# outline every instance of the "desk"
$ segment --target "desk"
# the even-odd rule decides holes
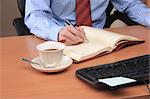
[[[150,30],[140,26],[130,26],[132,27],[113,28],[108,30],[138,37],[145,40],[147,42],[140,44],[122,49],[118,51],[89,61],[78,64],[74,64],[66,70],[62,72],[54,74],[47,74],[39,72],[35,70],[28,64],[21,61],[20,62],[20,58],[26,57],[30,59],[34,58],[34,57],[38,56],[38,54],[36,48],[36,46],[40,43],[45,41],[39,39],[34,36],[31,35],[27,36],[22,36],[8,37],[0,38],[0,78],[1,76],[0,82],[1,86],[0,87],[0,98],[3,99],[116,99],[121,98],[144,99],[148,99],[148,92],[145,85],[141,85],[123,88],[113,91],[109,91],[99,90],[87,85],[82,81],[76,77],[75,72],[77,70],[81,68],[87,67],[100,64],[108,63],[117,61],[133,57],[150,53],[149,44],[150,46],[150,38],[149,40],[150,34]]]

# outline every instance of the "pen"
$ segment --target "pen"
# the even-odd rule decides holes
[[[71,26],[75,28],[75,27],[70,21],[66,20],[65,21],[66,24]]]
[[[69,20],[65,20],[65,22],[66,24],[71,26],[75,28],[76,30],[76,28]],[[89,41],[86,37],[85,40],[86,42],[90,42]]]

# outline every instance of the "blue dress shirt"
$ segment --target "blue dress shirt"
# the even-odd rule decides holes
[[[48,40],[52,40],[57,41],[58,34],[60,30],[64,27],[64,20],[67,19],[74,24],[76,24],[76,14],[75,10],[76,4],[76,0],[26,0],[25,19],[24,18],[25,23],[30,30],[30,32],[39,37]],[[117,9],[121,12],[127,13],[130,18],[136,22],[137,22],[148,27],[150,27],[150,9],[143,4],[141,0],[111,0],[111,1],[115,7]],[[93,23],[93,27],[102,28],[104,27],[105,22],[106,18],[106,14],[105,11],[108,5],[110,0],[90,0],[91,5],[92,19]]]

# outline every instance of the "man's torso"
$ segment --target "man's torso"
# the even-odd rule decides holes
[[[71,21],[74,25],[75,24],[76,18],[76,0],[51,0],[50,5],[51,3],[50,7],[54,16],[54,17],[58,18],[59,21],[67,19]],[[101,27],[103,27],[105,23],[106,17],[105,11],[107,7],[110,0],[90,0],[91,14],[94,28],[95,27],[103,28]]]

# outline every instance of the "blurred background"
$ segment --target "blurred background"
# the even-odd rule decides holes
[[[0,35],[1,37],[5,36],[9,36],[16,35],[16,33],[15,29],[12,24],[13,19],[20,16],[19,10],[17,6],[17,0],[0,0]]]

